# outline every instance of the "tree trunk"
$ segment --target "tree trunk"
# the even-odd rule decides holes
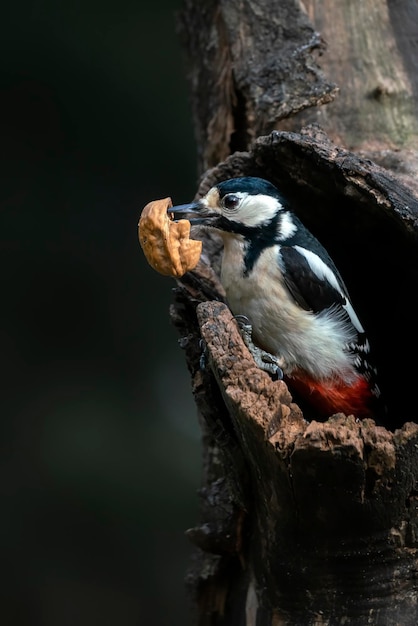
[[[338,95],[329,106],[311,108],[291,118],[280,128],[293,130],[300,126],[315,122],[320,124],[335,143],[361,153],[400,174],[405,173],[413,177],[418,174],[418,57],[416,53],[418,6],[414,0],[404,0],[400,2],[389,2],[385,0],[359,0],[341,3],[337,6],[330,0],[303,0],[303,4],[315,28],[327,43],[326,53],[321,57],[321,66],[326,75],[339,86]]]
[[[222,247],[215,236],[204,236],[204,254],[197,268],[178,281],[171,316],[180,333],[202,422],[204,448],[201,523],[187,533],[198,548],[188,579],[196,603],[196,623],[207,626],[261,626],[285,624],[417,624],[418,618],[417,548],[418,544],[418,428],[415,424],[414,369],[406,366],[406,345],[413,356],[418,350],[412,285],[417,285],[418,204],[413,176],[416,149],[414,108],[417,77],[411,39],[396,36],[402,31],[402,14],[380,0],[378,13],[370,26],[376,3],[351,2],[338,14],[334,5],[305,0],[305,8],[295,0],[186,0],[180,16],[181,32],[188,59],[201,180],[197,197],[218,181],[241,174],[267,177],[292,198],[297,213],[328,249],[340,269],[374,345],[384,393],[389,409],[386,427],[339,414],[322,423],[310,414],[308,422],[283,381],[274,381],[255,366],[227,306],[218,275]],[[372,91],[390,78],[390,93]],[[303,129],[299,125],[320,120],[326,132],[311,125]],[[381,164],[364,157],[373,152]],[[327,31],[328,55],[321,30]],[[380,164],[392,165],[392,172]]]

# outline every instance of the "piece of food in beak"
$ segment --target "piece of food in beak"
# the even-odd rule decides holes
[[[183,276],[186,272],[195,268],[199,260],[202,249],[202,241],[190,239],[190,221],[181,218],[177,221],[176,212],[169,212],[172,205],[171,198],[166,198],[148,203],[143,210],[138,225],[138,233],[139,241],[148,262],[155,270],[164,275],[179,277]],[[182,205],[182,207],[175,207],[175,210],[181,208],[189,205]]]

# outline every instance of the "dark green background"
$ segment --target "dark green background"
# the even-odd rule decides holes
[[[182,532],[197,521],[197,490],[200,480],[200,450],[199,433],[184,360],[168,317],[173,280],[158,276],[146,263],[137,241],[137,222],[142,207],[150,200],[171,195],[176,203],[191,200],[196,187],[195,150],[183,56],[175,29],[175,13],[181,0],[149,2],[123,0],[112,2],[55,0],[10,2],[0,10],[0,169],[2,297],[1,301],[2,409],[1,415],[0,618],[1,625],[68,626],[186,625],[190,622],[188,602],[183,581],[192,548]]]

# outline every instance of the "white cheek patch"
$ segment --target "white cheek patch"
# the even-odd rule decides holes
[[[237,221],[241,222],[248,226],[257,226],[272,219],[278,212],[284,208],[276,198],[270,196],[259,194],[255,195],[235,193],[238,197],[243,196],[237,213],[236,214]],[[235,215],[231,214],[227,217],[233,221]]]

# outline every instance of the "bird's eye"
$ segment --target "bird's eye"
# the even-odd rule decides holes
[[[223,205],[225,209],[231,211],[237,208],[240,202],[240,198],[237,195],[233,194],[227,194],[223,199]]]

